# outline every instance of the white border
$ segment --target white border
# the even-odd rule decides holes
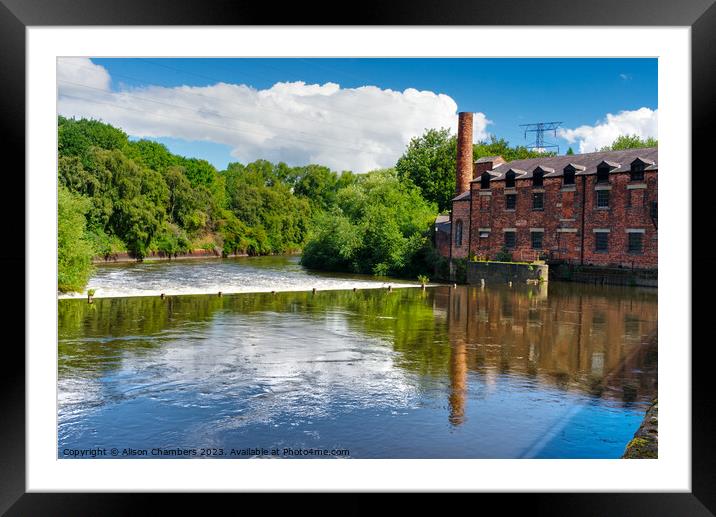
[[[27,396],[27,491],[119,491],[342,490],[615,491],[691,491],[690,374],[691,349],[690,322],[690,191],[691,171],[690,28],[612,28],[227,28],[34,28],[27,30],[27,255],[28,259],[26,320]],[[659,314],[660,443],[658,460],[305,460],[279,461],[247,460],[56,460],[56,265],[53,245],[56,241],[56,122],[55,60],[57,56],[305,56],[592,57],[659,57],[659,113],[660,167],[671,179],[661,193],[659,266],[661,270]],[[476,74],[491,72],[475,69]]]

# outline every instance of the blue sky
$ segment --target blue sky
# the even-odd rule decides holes
[[[476,122],[477,137],[493,134],[520,145],[533,142],[532,134],[525,140],[520,124],[544,121],[561,121],[564,129],[558,138],[548,136],[564,153],[569,146],[586,153],[625,132],[657,137],[657,59],[170,59],[96,59],[78,64],[72,73],[64,71],[62,62],[58,66],[61,114],[96,117],[122,127],[131,135],[159,140],[176,153],[204,158],[222,169],[231,161],[247,162],[258,157],[293,162],[322,160],[335,169],[357,169],[390,165],[410,138],[428,126],[456,124],[455,111],[474,111],[485,116]],[[247,85],[248,89],[221,90],[216,84]],[[276,83],[287,83],[292,86],[278,89]],[[309,86],[332,84],[322,89]],[[401,95],[411,88],[416,94]]]

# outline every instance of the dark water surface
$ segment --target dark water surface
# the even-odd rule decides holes
[[[59,300],[58,457],[72,457],[72,450],[101,448],[109,458],[113,447],[132,456],[179,457],[202,453],[202,448],[226,458],[270,456],[275,448],[279,457],[319,457],[309,449],[347,451],[352,458],[617,458],[641,422],[647,403],[655,396],[657,383],[657,291],[554,283],[516,289],[448,288],[416,289],[270,293],[97,299],[92,306],[81,300]]]

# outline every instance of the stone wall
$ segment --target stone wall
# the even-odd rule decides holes
[[[636,432],[633,439],[628,443],[622,458],[629,459],[658,459],[658,401],[655,399],[651,406],[647,411],[642,423]]]
[[[515,285],[548,281],[549,266],[541,264],[523,264],[507,262],[467,262],[467,283],[480,285],[483,278],[486,285],[504,285],[511,281]]]

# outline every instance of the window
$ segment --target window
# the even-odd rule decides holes
[[[644,164],[640,162],[634,162],[631,167],[630,178],[631,181],[644,181]]]
[[[505,208],[508,210],[515,210],[516,206],[516,194],[507,194],[505,197]]]
[[[531,245],[532,249],[542,249],[543,243],[543,232],[531,232]]]
[[[514,188],[515,186],[515,174],[516,173],[511,170],[506,173],[506,183],[505,187],[508,188]]]
[[[575,183],[575,170],[571,169],[565,169],[563,179],[563,185],[574,185]]]
[[[557,232],[556,236],[557,244],[557,249],[561,252],[565,252],[569,251],[570,235],[571,234],[567,233]]]
[[[516,232],[512,231],[508,231],[504,232],[504,244],[507,249],[514,249],[516,245]]]
[[[597,183],[609,183],[609,169],[606,167],[600,167],[597,171]]]
[[[643,233],[630,232],[628,235],[628,252],[634,254],[639,254],[643,253]]]
[[[597,208],[609,208],[609,203],[610,191],[606,190],[596,190],[597,196]]]
[[[488,172],[484,172],[481,176],[480,184],[480,188],[483,189],[489,189],[490,187],[490,175]]]
[[[595,252],[608,252],[608,242],[609,232],[595,232]]]
[[[533,174],[532,183],[533,187],[542,187],[543,185],[543,171],[539,170],[535,170]]]
[[[457,247],[462,246],[463,224],[462,220],[458,220],[456,223],[455,238],[455,243]]]
[[[480,210],[483,212],[489,212],[490,208],[491,196],[479,196],[480,200]]]
[[[532,208],[534,209],[532,210],[543,210],[544,208],[544,193],[534,193],[532,197],[533,204]]]

